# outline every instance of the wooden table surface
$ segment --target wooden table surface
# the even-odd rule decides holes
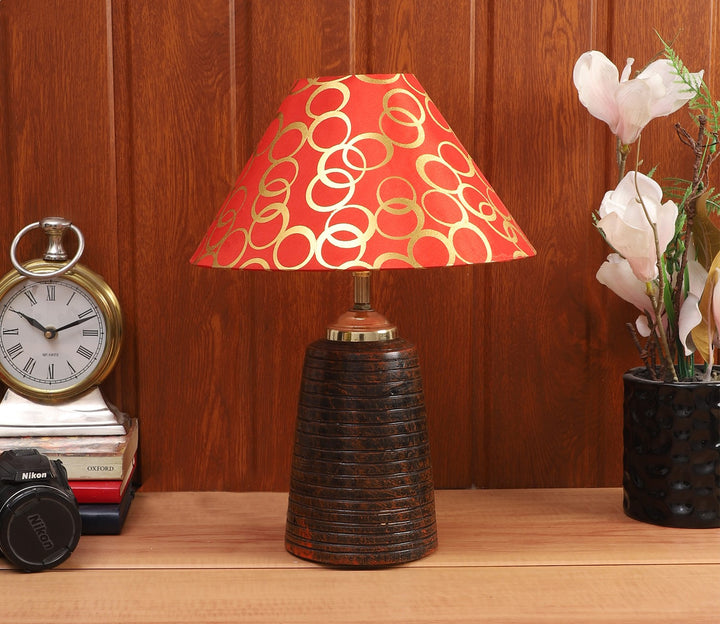
[[[620,489],[605,489],[509,490],[453,490],[436,492],[439,551],[421,560],[394,568],[371,570],[337,570],[300,560],[285,552],[283,541],[287,495],[279,493],[138,493],[121,536],[83,536],[74,554],[57,569],[33,574],[17,572],[0,560],[0,619],[3,623],[168,622],[356,623],[367,622],[534,622],[588,624],[599,622],[720,623],[720,530],[685,530],[656,527],[631,520],[623,515]]]

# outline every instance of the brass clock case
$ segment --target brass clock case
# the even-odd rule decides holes
[[[57,282],[67,280],[83,290],[95,303],[105,323],[106,341],[102,352],[95,361],[91,372],[75,383],[65,387],[56,389],[40,388],[20,380],[8,372],[0,360],[0,379],[10,388],[19,394],[34,400],[47,403],[53,403],[79,396],[99,384],[110,373],[118,358],[122,341],[123,325],[121,309],[116,295],[101,276],[84,266],[77,263],[60,277],[45,278],[42,274],[53,273],[64,264],[35,259],[21,265],[37,277],[31,278],[22,275],[15,270],[10,271],[0,281],[0,306],[10,290],[23,282]]]

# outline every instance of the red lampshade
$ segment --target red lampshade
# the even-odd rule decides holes
[[[534,249],[415,77],[410,74],[325,77],[297,82],[240,175],[235,186],[190,261],[198,265],[242,269],[301,270],[405,268],[447,266],[510,260],[535,255]]]

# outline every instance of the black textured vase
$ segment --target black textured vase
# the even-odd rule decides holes
[[[642,376],[644,368],[635,368],[624,374],[623,484],[625,513],[634,519],[658,525],[682,528],[720,528],[720,382],[683,382],[677,383],[653,381]]]

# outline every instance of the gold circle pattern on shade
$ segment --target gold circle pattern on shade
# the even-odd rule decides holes
[[[190,261],[200,266],[270,270],[353,270],[450,266],[510,260],[535,255],[535,250],[415,77],[410,74],[388,75],[354,75],[298,80],[259,144]]]

